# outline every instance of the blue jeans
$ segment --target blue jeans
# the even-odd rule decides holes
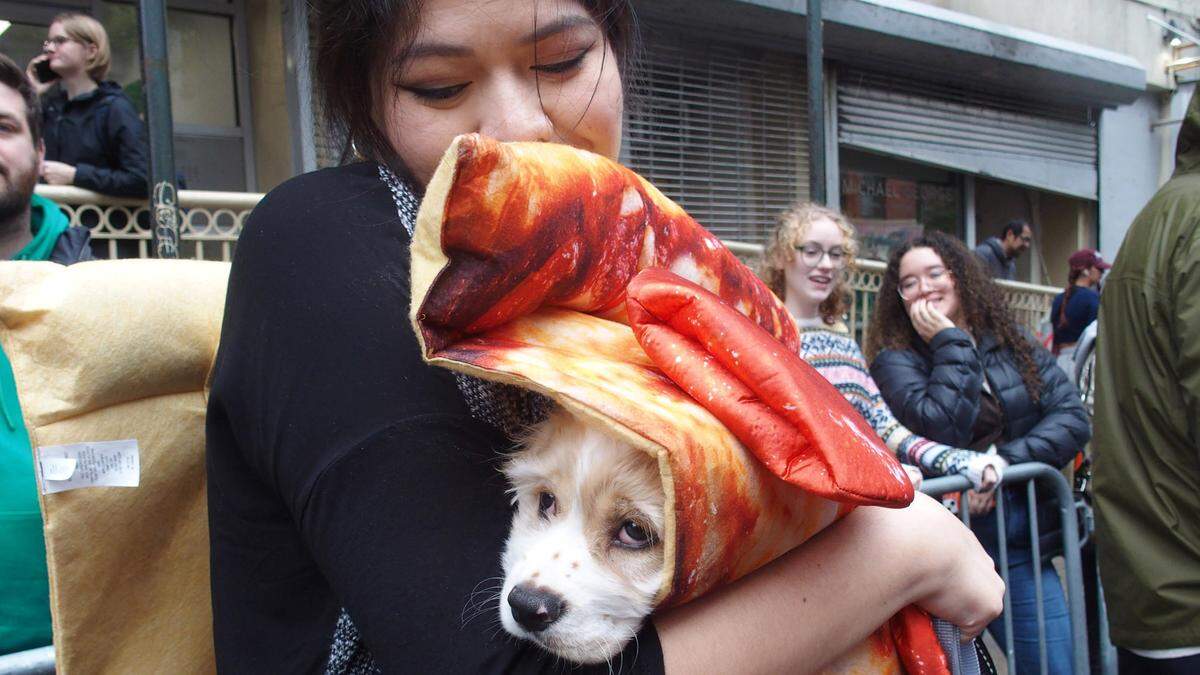
[[[1011,604],[1015,656],[1018,675],[1030,675],[1041,672],[1038,631],[1035,574],[1040,574],[1042,583],[1042,607],[1044,615],[1048,673],[1055,675],[1072,673],[1073,653],[1071,623],[1061,582],[1052,565],[1033,560],[1029,536],[1029,516],[1025,490],[1023,486],[1011,491],[1004,489],[999,497],[1005,500],[1008,582]],[[996,509],[988,514],[972,519],[972,528],[987,552],[999,564]],[[1004,613],[987,628],[1002,649],[1007,648],[1004,632]]]

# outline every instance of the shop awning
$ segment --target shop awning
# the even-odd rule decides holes
[[[1131,102],[1146,90],[1146,75],[1143,66],[1132,57],[909,0],[824,0],[826,58],[842,63],[947,84],[956,84],[1050,101],[1095,107],[1112,107]],[[765,45],[802,49],[807,0],[644,0],[637,5],[640,12],[696,26],[698,30],[745,31],[761,35]]]

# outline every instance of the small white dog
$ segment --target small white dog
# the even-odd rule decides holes
[[[531,640],[556,655],[578,663],[597,663],[613,658],[638,631],[651,610],[664,575],[663,527],[665,498],[656,460],[641,450],[560,409],[531,430],[503,470],[510,484],[515,516],[502,561],[505,576],[499,602],[502,626],[515,637]]]

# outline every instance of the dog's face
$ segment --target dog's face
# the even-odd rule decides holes
[[[656,461],[650,455],[560,410],[530,433],[523,446],[503,468],[513,492],[514,518],[503,559],[505,577],[500,599],[501,624],[511,635],[533,641],[554,654],[579,663],[597,663],[613,657],[635,635],[651,609],[663,577],[663,523],[664,495]]]

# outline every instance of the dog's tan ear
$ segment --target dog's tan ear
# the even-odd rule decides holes
[[[905,506],[913,500],[913,487],[898,463],[864,419],[824,377],[766,331],[711,292],[664,269],[646,269],[637,275],[627,289],[627,311],[638,342],[658,367],[697,402],[714,415],[775,475],[805,490],[835,501],[862,505]]]

